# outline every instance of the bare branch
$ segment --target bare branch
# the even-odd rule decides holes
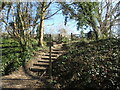
[[[49,18],[53,16],[59,12],[59,11],[63,9],[60,9],[56,11],[56,12],[49,16],[44,19],[44,20]]]
[[[46,6],[45,10],[47,10],[52,3],[53,2],[48,2],[50,3]]]

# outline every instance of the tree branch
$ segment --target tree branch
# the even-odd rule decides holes
[[[60,9],[56,11],[56,12],[49,16],[44,19],[44,20],[49,18],[53,16],[61,10],[63,9]]]
[[[45,10],[50,6],[52,2],[48,2],[50,3],[46,6]]]

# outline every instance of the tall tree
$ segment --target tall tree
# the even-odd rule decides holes
[[[9,26],[9,22],[11,17],[13,18],[10,23],[12,25],[12,32],[14,33],[14,37],[16,35],[21,35],[19,36],[23,38],[20,39],[24,38],[25,35],[23,34],[27,32],[25,31],[30,31],[29,34],[33,33],[37,27],[38,31],[38,44],[39,46],[43,46],[43,42],[44,30],[44,20],[48,19],[55,15],[55,14],[61,10],[61,9],[56,10],[54,13],[51,13],[49,8],[52,3],[53,2],[47,2],[43,1],[45,2],[33,2],[29,3],[31,2],[23,3],[24,2],[20,3],[21,2],[9,4],[5,4],[7,7],[4,9],[8,12],[6,16],[8,17],[6,17],[4,16],[2,20],[6,25],[7,27]],[[11,30],[9,30],[8,29],[9,35]],[[7,18],[7,22],[6,20],[5,18]],[[16,31],[17,29],[17,33]],[[14,9],[11,9],[12,8]],[[21,30],[18,30],[19,29]]]
[[[97,15],[98,9],[96,8],[98,5],[98,3],[96,2],[74,2],[70,3],[60,3],[61,5],[62,10],[63,8],[63,14],[66,15],[65,20],[65,24],[67,21],[66,17],[67,18],[73,19],[77,21],[77,25],[78,29],[83,27],[84,26],[88,27],[88,26],[92,27],[94,31],[96,36],[96,41],[98,38],[97,23],[96,19],[99,19],[99,17],[97,17]]]
[[[19,3],[13,3],[11,4],[11,8],[8,7],[8,9],[6,6],[5,10],[8,11],[7,15],[4,13],[3,12],[4,15],[2,19],[2,20],[6,25],[6,29],[8,33],[13,39],[18,41],[20,43],[22,50],[23,52],[27,46],[28,47],[29,47],[29,43],[31,39],[30,40],[31,35],[30,37],[31,33],[30,35],[31,31],[32,33],[31,26],[33,26],[33,23],[32,23],[34,20],[31,14],[32,11],[30,5],[31,7],[31,3],[23,3],[17,2]]]
[[[44,3],[41,3],[41,8],[40,15],[40,19],[39,32],[39,39],[38,44],[39,46],[43,46],[43,34],[44,26],[44,22],[46,11],[47,6],[46,8],[46,2],[42,2]]]
[[[5,6],[10,5],[12,4],[9,2],[4,2],[0,1],[0,12],[3,8],[4,9]]]
[[[68,18],[76,20],[77,22],[78,29],[81,28],[85,27],[86,25],[86,29],[88,27],[92,27],[93,30],[95,34],[96,40],[98,40],[99,36],[100,38],[102,34],[107,35],[108,33],[108,32],[113,25],[118,19],[116,18],[119,16],[115,15],[115,10],[116,12],[117,7],[119,4],[119,2],[113,6],[113,2],[108,2],[107,0],[103,0],[107,3],[99,2],[78,2],[66,3],[64,2],[60,3],[61,7],[63,11],[63,13],[66,17],[65,18],[65,25],[68,20]],[[111,7],[112,6],[114,7]]]
[[[117,11],[118,9],[120,4],[120,0],[119,2],[116,1],[115,3],[113,0],[107,1],[108,0],[103,0],[103,1],[99,3],[99,12],[98,13],[100,14],[98,14],[100,18],[99,22],[98,20],[99,26],[99,28],[102,34],[102,37],[111,37],[112,35],[112,30],[114,26],[116,26],[118,21],[120,21],[119,17],[120,13],[120,11],[118,14]]]
[[[43,1],[45,2],[40,2],[39,5],[41,6],[40,9],[41,7],[40,11],[38,10],[40,13],[39,12],[40,19],[40,23],[38,28],[39,30],[38,29],[39,33],[38,31],[39,35],[38,33],[39,39],[38,44],[39,46],[43,46],[43,42],[44,30],[44,20],[51,18],[53,16],[58,13],[61,9],[56,10],[55,12],[51,14],[50,12],[50,8],[49,8],[53,2],[55,0],[48,2]],[[54,2],[54,4],[55,4],[55,3]]]

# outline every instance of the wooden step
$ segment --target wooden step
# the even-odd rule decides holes
[[[62,52],[58,51],[60,52],[56,51],[52,51],[51,53],[55,54],[59,54],[64,53]]]
[[[49,54],[45,54],[47,55],[41,57],[41,59],[44,58],[48,58],[49,60]],[[56,58],[58,57],[58,53],[57,55],[53,54],[55,55],[51,55],[51,58]],[[53,56],[54,56],[55,57],[53,57]]]
[[[37,66],[44,67],[48,67],[49,65],[49,63],[42,63],[38,64],[33,64],[33,66]]]
[[[59,52],[62,53],[66,51],[60,51],[62,50],[56,51],[58,50],[52,50],[52,52]]]
[[[51,55],[57,55],[58,58],[58,55],[64,53],[64,51],[51,51]],[[49,52],[46,54],[49,55]]]
[[[46,70],[48,70],[44,67],[32,66],[34,67],[30,67],[29,70],[33,72],[41,72]]]
[[[41,60],[49,60],[49,56],[48,58],[43,57],[45,58],[41,58]]]
[[[40,58],[44,60],[49,60],[49,58]],[[51,60],[58,60],[55,58],[51,58]]]
[[[37,62],[44,63],[49,63],[49,60],[41,60]]]
[[[49,60],[40,60],[37,62],[41,62],[40,63],[42,62],[45,63],[49,63]],[[54,61],[53,59],[52,62]]]
[[[51,47],[51,49],[61,49],[61,47],[56,47],[58,48],[54,47]]]
[[[52,49],[52,51],[63,51],[60,49]]]
[[[59,55],[54,54],[50,55],[53,57],[57,57]],[[47,54],[44,56],[49,56],[49,54]]]

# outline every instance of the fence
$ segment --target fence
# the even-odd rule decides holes
[[[71,33],[71,35],[70,35],[65,36],[64,34],[64,36],[60,34],[52,35],[51,36],[52,40],[57,42],[58,40],[58,42],[62,41],[62,39],[66,38],[70,40],[78,40],[84,37],[81,37],[81,35],[79,34],[75,34]],[[44,34],[44,39],[45,41],[49,41],[50,37],[49,39],[50,34]],[[87,36],[83,36],[85,37]]]

